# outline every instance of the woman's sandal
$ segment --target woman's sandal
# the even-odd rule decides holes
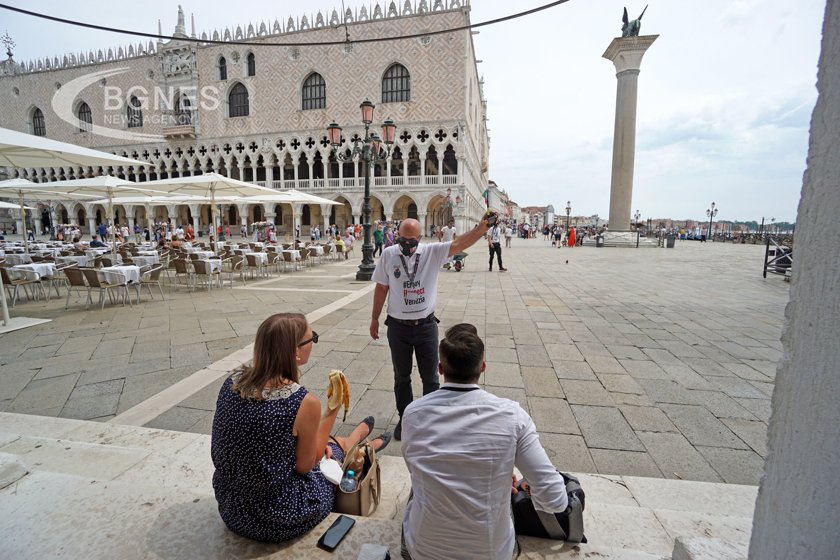
[[[370,441],[372,442],[378,439],[382,440],[382,444],[379,448],[375,450],[378,453],[382,452],[389,444],[392,439],[392,432],[384,432],[378,436]]]

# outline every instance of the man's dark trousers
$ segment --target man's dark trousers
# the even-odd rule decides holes
[[[394,389],[397,409],[401,419],[404,409],[413,401],[413,394],[411,382],[412,356],[416,355],[417,363],[423,386],[423,395],[430,393],[439,388],[438,361],[438,327],[437,320],[433,318],[426,322],[414,326],[398,323],[388,316],[385,323],[388,327],[387,336],[391,352],[394,371]]]
[[[502,253],[501,246],[500,242],[494,242],[489,247],[489,269],[492,270],[494,253],[497,257],[497,260],[499,269],[503,269],[502,260]]]
[[[382,255],[383,247],[383,242],[376,242],[373,254],[374,258],[376,256],[378,251],[380,257]]]

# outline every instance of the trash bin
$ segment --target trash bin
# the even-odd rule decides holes
[[[604,236],[602,235],[598,235],[595,237],[596,243],[596,247],[604,247]]]
[[[668,234],[670,235],[666,235],[666,248],[674,248],[675,245],[676,235],[672,234]]]
[[[197,233],[198,237],[203,237],[203,233],[200,229]]]

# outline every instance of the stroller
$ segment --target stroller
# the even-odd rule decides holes
[[[460,252],[455,254],[452,258],[452,262],[451,266],[455,269],[456,272],[460,272],[465,266],[465,260],[469,253],[464,252]],[[450,268],[449,263],[444,267]]]

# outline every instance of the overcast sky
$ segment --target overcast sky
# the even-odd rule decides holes
[[[636,162],[633,207],[646,218],[700,219],[713,200],[720,210],[718,219],[743,220],[775,217],[777,222],[795,219],[806,159],[809,123],[816,97],[815,83],[825,0],[570,0],[564,4],[530,16],[482,28],[475,39],[480,74],[484,75],[491,141],[490,175],[520,206],[553,204],[558,211],[570,200],[573,214],[608,216],[616,83],[614,65],[601,56],[613,38],[620,35],[622,10],[625,4],[634,19],[648,3],[640,34],[660,34],[644,58],[639,79]],[[8,3],[61,17],[156,33],[158,19],[162,20],[164,33],[172,33],[178,15],[175,1],[147,0],[141,3],[118,0],[12,0]],[[138,39],[81,29],[0,10],[0,31],[7,30],[16,42],[15,58],[21,60],[137,43]],[[281,19],[340,8],[340,0],[239,1],[187,0],[181,2],[188,17],[194,12],[198,32],[254,21]],[[546,4],[549,0],[472,0],[473,24]],[[347,8],[374,4],[345,0]]]

